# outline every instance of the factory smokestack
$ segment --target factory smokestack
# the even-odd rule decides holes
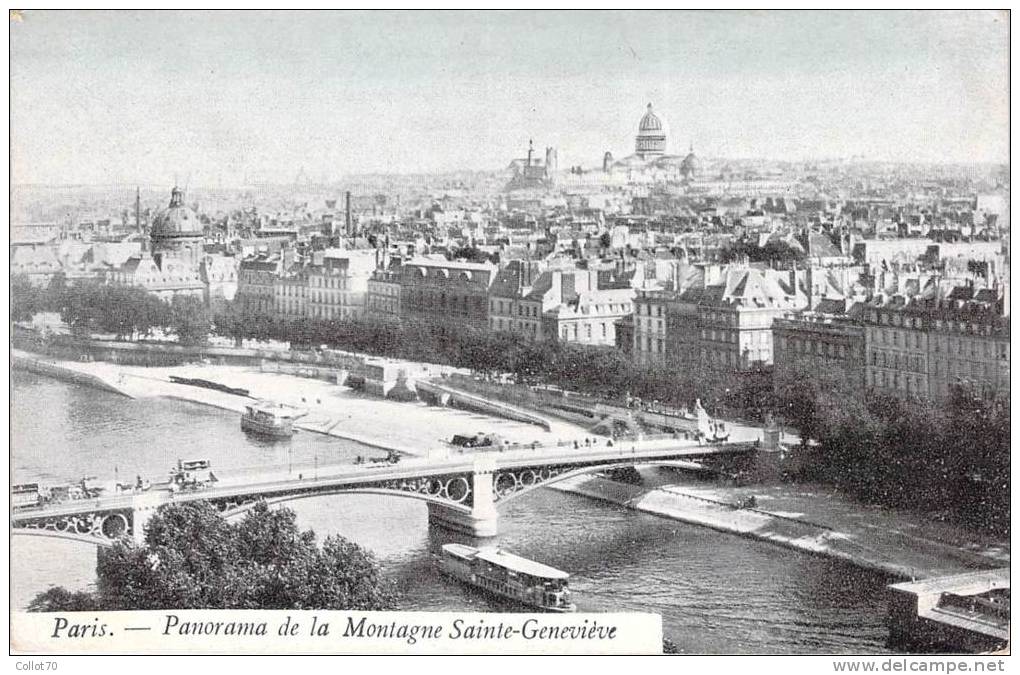
[[[351,195],[351,191],[347,191],[345,194],[345,230],[347,237],[352,235]]]

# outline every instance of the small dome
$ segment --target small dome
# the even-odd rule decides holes
[[[701,166],[700,161],[692,150],[684,159],[682,163],[682,169],[691,173],[694,173],[700,170]]]
[[[157,216],[153,223],[151,234],[155,237],[200,236],[204,233],[203,225],[195,212],[184,204],[184,192],[180,189],[174,186],[168,208]]]

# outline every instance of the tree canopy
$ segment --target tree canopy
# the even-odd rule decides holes
[[[60,587],[38,594],[29,606],[29,611],[180,609],[306,609],[377,610],[391,607],[394,596],[390,584],[381,578],[377,563],[369,552],[340,536],[330,536],[318,547],[314,531],[298,529],[294,512],[286,508],[269,509],[263,502],[257,505],[238,523],[228,523],[208,502],[196,501],[162,507],[148,523],[143,547],[124,539],[108,549],[100,549],[97,569],[98,579],[95,592],[72,592]]]
[[[835,484],[859,499],[886,506],[914,509],[973,525],[998,536],[1009,533],[1009,404],[986,399],[964,386],[954,386],[948,401],[937,404],[923,400],[904,400],[877,392],[863,393],[837,374],[820,371],[803,362],[776,383],[775,410],[798,428],[803,439],[814,439],[817,443],[802,445],[795,453],[794,472],[801,477]]]
[[[749,262],[766,263],[770,264],[804,260],[805,256],[803,250],[796,248],[785,241],[772,239],[766,242],[764,246],[759,246],[756,242],[745,239],[741,239],[732,243],[721,250],[721,258],[724,263],[737,261],[747,258]]]

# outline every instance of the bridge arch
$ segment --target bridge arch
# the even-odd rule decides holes
[[[544,478],[530,482],[517,479],[512,489],[501,489],[499,483],[501,477],[514,474],[519,474],[524,471],[535,471],[523,469],[512,472],[504,471],[497,472],[494,476],[494,488],[495,504],[497,509],[503,505],[535,490],[573,477],[622,468],[631,468],[641,466],[681,466],[681,460],[638,460],[621,461],[608,464],[600,464],[584,466],[556,473]]]
[[[88,534],[80,534],[73,532],[50,530],[35,528],[18,528],[16,527],[11,529],[12,536],[34,537],[58,539],[91,545],[99,547],[108,547],[113,545],[116,540],[103,537],[99,537]]]
[[[385,488],[352,488],[340,486],[336,489],[323,491],[286,494],[255,499],[221,511],[222,515],[226,518],[232,518],[243,514],[250,510],[260,503],[264,503],[268,505],[278,505],[301,500],[327,496],[366,494],[408,498],[440,505],[452,510],[462,512],[466,514],[471,512],[471,506],[456,502],[437,496],[432,495]]]

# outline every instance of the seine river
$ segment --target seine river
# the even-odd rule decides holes
[[[628,611],[661,613],[665,634],[686,653],[873,653],[885,651],[886,578],[845,564],[551,490],[540,490],[510,503],[501,514],[499,546],[568,571],[578,611]],[[12,421],[14,481],[68,482],[90,474],[102,480],[131,480],[136,474],[161,478],[178,457],[211,458],[214,468],[227,469],[261,465],[308,465],[372,453],[356,443],[301,432],[288,442],[257,443],[242,435],[235,414],[163,398],[132,400],[105,392],[19,371],[13,373]],[[504,611],[508,609],[438,574],[431,565],[431,553],[448,540],[472,543],[461,535],[429,529],[425,503],[393,497],[353,495],[310,499],[291,503],[303,527],[312,528],[320,537],[337,532],[372,550],[402,592],[402,608],[414,610]],[[95,547],[70,541],[17,536],[12,543],[12,604],[22,609],[35,594],[53,584],[82,589],[95,581]],[[687,480],[672,474],[670,481]]]

